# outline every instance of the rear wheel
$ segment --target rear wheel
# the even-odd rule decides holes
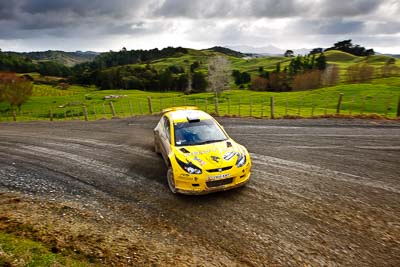
[[[171,166],[169,166],[168,169],[167,173],[167,177],[168,185],[172,193],[177,193],[176,186],[175,188],[175,183],[174,179],[173,170]]]

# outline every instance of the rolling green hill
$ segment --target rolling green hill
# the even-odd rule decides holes
[[[53,61],[70,67],[82,63],[91,61],[100,53],[94,52],[83,52],[79,51],[73,52],[69,52],[49,50],[50,51],[36,52],[24,52],[20,53],[14,52],[6,52],[8,53],[28,58],[34,61],[38,62],[49,61]]]
[[[325,52],[325,53],[327,60],[327,61],[336,62],[351,62],[353,61],[358,57],[351,54],[344,52],[336,50],[332,50]]]

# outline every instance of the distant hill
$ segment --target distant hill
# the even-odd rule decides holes
[[[52,61],[70,67],[82,63],[91,61],[100,53],[90,51],[82,52],[83,51],[69,52],[51,50],[46,51],[34,52],[6,52],[6,53],[20,56],[28,58],[34,61],[40,62],[45,61]]]
[[[246,54],[233,50],[229,48],[219,46],[215,46],[213,47],[205,50],[216,52],[222,53],[229,56],[237,57],[241,58],[246,56]]]
[[[238,45],[234,46],[226,46],[229,48],[234,50],[239,51],[242,53],[248,54],[256,54],[268,56],[282,56],[285,52],[286,50],[279,48],[275,46],[271,45],[260,47],[256,47],[244,45]],[[293,50],[295,55],[299,55],[297,54],[303,55],[308,54],[311,50],[312,49],[303,48],[299,49],[291,49]]]

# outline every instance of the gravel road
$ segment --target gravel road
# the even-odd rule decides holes
[[[123,266],[144,263],[158,265],[257,266],[400,266],[400,122],[386,121],[322,119],[316,120],[268,120],[225,118],[218,119],[233,139],[246,146],[251,154],[253,165],[251,182],[247,187],[203,196],[171,195],[166,182],[166,169],[161,158],[153,152],[152,130],[160,117],[148,116],[128,119],[87,122],[78,121],[58,122],[41,122],[0,124],[0,193],[15,194],[32,201],[32,205],[62,203],[86,212],[79,220],[91,220],[93,226],[85,232],[90,237],[90,233],[104,234],[120,254],[103,255],[99,252],[96,256],[112,262],[114,257],[125,258],[116,262]],[[99,251],[103,241],[93,241]],[[7,210],[7,204],[0,204],[0,212]],[[14,221],[24,215],[22,207]],[[25,216],[33,216],[27,207]],[[69,218],[73,224],[76,217],[72,214]]]

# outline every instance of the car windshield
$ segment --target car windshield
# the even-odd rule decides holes
[[[223,141],[228,138],[218,125],[211,119],[199,121],[193,122],[188,122],[178,123],[174,124],[175,141],[175,145],[177,146],[198,145],[216,142]]]

